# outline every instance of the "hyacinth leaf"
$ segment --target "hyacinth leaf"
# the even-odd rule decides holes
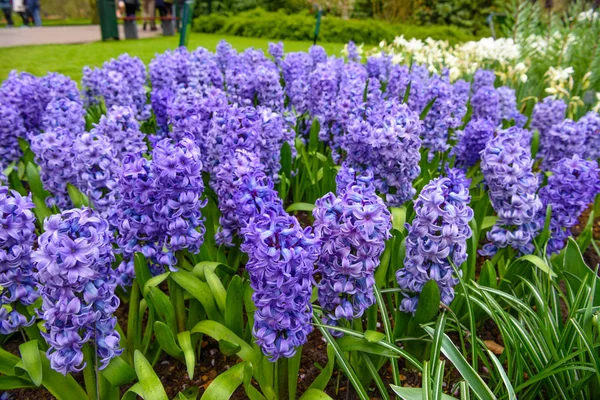
[[[315,152],[317,149],[320,141],[319,140],[320,124],[318,118],[315,117],[312,121],[310,131],[308,148],[309,152]]]
[[[140,351],[136,350],[134,356],[135,369],[139,380],[143,395],[142,397],[146,400],[169,400],[161,382],[150,364]]]
[[[229,399],[233,393],[244,381],[245,376],[247,372],[247,362],[242,362],[232,367],[215,378],[214,380],[208,387],[202,396],[200,400],[220,400]]]
[[[230,266],[226,264],[220,262],[212,261],[202,261],[194,266],[193,271],[192,270],[193,275],[198,277],[203,280],[206,280],[205,274],[205,270],[209,269],[214,272],[218,269],[219,271],[227,273],[234,276],[237,272],[237,270],[235,270]]]
[[[183,358],[183,351],[178,345],[176,341],[172,330],[164,323],[160,321],[156,321],[154,324],[155,337],[161,347],[166,353],[175,358],[182,360]]]
[[[336,340],[339,348],[345,352],[354,351],[359,351],[370,354],[392,358],[399,358],[398,354],[395,353],[377,344],[382,341],[371,342],[366,339],[363,334],[359,334],[363,337],[355,337],[346,335]]]
[[[43,199],[48,198],[49,194],[43,187],[39,173],[39,169],[33,163],[28,163],[26,169],[27,181],[32,194],[37,196],[38,198]]]
[[[493,393],[480,376],[471,366],[452,342],[450,338],[444,333],[442,339],[441,351],[451,362],[468,384],[475,394],[480,400],[492,400],[496,399]],[[422,328],[433,338],[435,332],[433,328],[426,326]]]
[[[393,207],[390,209],[392,216],[392,225],[393,229],[399,232],[403,232],[405,230],[406,214],[406,206],[400,207]]]
[[[300,398],[300,400],[331,400],[332,398],[321,390],[313,388],[309,388]]]
[[[136,378],[136,374],[134,369],[126,362],[120,357],[116,357],[111,360],[109,364],[105,369],[101,371],[103,377],[114,386],[117,387],[127,384],[131,382]]]
[[[38,340],[32,340],[27,342],[20,345],[19,349],[21,356],[23,365],[25,370],[29,375],[33,383],[38,387],[42,382],[42,363],[38,346]]]
[[[77,188],[71,184],[67,184],[67,190],[70,198],[73,204],[76,208],[86,207],[90,207],[89,200],[78,188]]]
[[[577,238],[576,242],[581,249],[587,249],[590,245],[592,241],[593,235],[593,228],[596,212],[595,214],[595,210],[592,210],[588,218],[586,225],[583,230]]]
[[[402,387],[394,385],[390,385],[393,391],[403,400],[421,400],[425,398],[424,395],[425,390],[421,388]],[[456,398],[442,393],[441,400],[457,400]]]
[[[228,357],[238,353],[241,349],[241,345],[233,343],[226,340],[219,340],[219,351],[224,355]]]
[[[230,281],[227,291],[225,317],[225,325],[235,334],[241,338],[243,335],[243,283],[241,277],[236,274]]]
[[[191,341],[191,335],[189,331],[179,332],[177,338],[183,352],[188,374],[189,380],[193,379],[195,366],[196,362],[195,357],[195,353]]]
[[[496,224],[498,217],[496,216],[485,216],[482,221],[480,230],[483,231],[491,228]]]
[[[535,159],[539,149],[540,139],[540,133],[538,129],[534,129],[532,133],[531,146],[531,151],[532,159]]]
[[[385,338],[385,334],[381,332],[371,330],[367,330],[364,332],[364,336],[367,341],[371,343],[376,343],[380,341],[384,338]]]
[[[369,397],[366,391],[345,355],[343,351],[326,327],[320,324],[318,319],[313,312],[313,321],[327,341],[328,344],[332,346],[341,369],[348,378],[355,389],[359,398],[362,400],[369,400]]]
[[[208,317],[212,320],[220,322],[224,320],[218,308],[211,290],[208,284],[200,280],[195,276],[188,272],[180,270],[180,271],[171,273],[171,278],[180,286],[195,298],[200,301],[207,313]]]
[[[335,364],[335,353],[333,348],[329,343],[327,346],[327,352],[328,360],[325,366],[309,387],[309,389],[315,389],[324,390],[332,376]]]
[[[121,398],[121,400],[137,400],[139,397],[144,398],[144,394],[140,383],[135,383]]]
[[[584,280],[591,283],[594,279],[598,279],[593,270],[588,267],[584,260],[580,249],[575,241],[572,237],[569,237],[566,249],[564,253],[564,261],[562,267],[564,272],[566,272],[565,276],[573,292],[578,292]],[[597,306],[600,305],[600,285],[596,284],[595,287],[595,292],[593,295],[593,306]]]
[[[551,266],[547,264],[544,260],[537,256],[532,254],[528,254],[530,255],[525,255],[519,258],[517,261],[526,261],[532,264],[542,271],[543,272],[553,277],[557,276],[555,272],[552,270]]]
[[[291,177],[292,165],[293,161],[291,148],[288,142],[284,142],[281,149],[280,163],[281,165],[281,172],[287,177]]]
[[[32,194],[32,201],[36,207],[32,210],[36,216],[37,221],[43,226],[43,221],[54,213],[48,208],[43,200]]]
[[[498,359],[493,352],[487,349],[488,356],[492,361],[496,369],[499,373],[508,393],[508,400],[517,400],[516,394],[512,384],[502,364]]]
[[[24,187],[20,179],[16,170],[14,170],[8,175],[7,175],[9,186],[11,189],[15,190],[20,194],[25,197],[28,193],[28,190]]]
[[[493,288],[497,288],[497,276],[496,271],[489,259],[486,262],[482,265],[480,275],[478,282],[479,285]]]
[[[73,377],[70,375],[65,376],[51,368],[50,363],[44,352],[40,351],[40,357],[42,365],[42,385],[53,395],[59,400],[82,399],[88,398],[87,397],[86,393]]]
[[[20,358],[13,354],[8,352],[0,347],[0,373],[7,375],[14,375],[14,367],[21,361]]]
[[[33,388],[37,386],[30,380],[22,377],[14,376],[0,376],[0,390],[11,390],[25,388]]]
[[[196,400],[198,396],[199,392],[199,388],[197,387],[191,387],[184,391],[178,393],[178,399],[181,400]]]
[[[147,261],[145,257],[142,253],[136,253],[134,257],[134,267],[136,275],[136,279],[138,282],[140,288],[144,288],[148,280],[152,278],[151,272],[149,270]]]
[[[192,330],[191,333],[203,333],[210,336],[218,341],[224,340],[234,344],[240,346],[240,350],[236,353],[243,361],[248,361],[253,365],[258,365],[258,359],[257,354],[253,348],[246,342],[233,333],[233,332],[223,325],[215,321],[209,320],[199,322]]]
[[[299,211],[312,212],[315,207],[315,205],[310,203],[304,203],[300,202],[298,203],[294,203],[287,207],[286,211],[289,213],[296,211]]]
[[[213,294],[215,300],[220,310],[223,314],[226,312],[226,301],[227,293],[221,281],[211,269],[207,269],[204,271],[206,280]]]
[[[168,296],[159,289],[155,287],[152,287],[147,297],[153,305],[154,310],[159,318],[171,329],[174,335],[177,331],[175,312],[173,306]]]
[[[430,100],[429,102],[425,107],[421,113],[420,115],[420,119],[423,120],[427,117],[427,115],[437,99],[437,96]]]
[[[435,280],[429,280],[424,286],[419,296],[419,300],[416,312],[411,324],[412,326],[417,327],[418,325],[427,323],[433,321],[438,314],[440,302],[440,293],[438,285]]]

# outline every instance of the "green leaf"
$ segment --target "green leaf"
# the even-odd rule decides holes
[[[318,147],[319,141],[320,124],[318,119],[319,118],[315,117],[312,122],[310,130],[308,151],[312,152],[316,151]]]
[[[393,391],[403,400],[422,400],[424,397],[424,389],[420,388],[402,387],[394,385],[390,385]],[[442,400],[457,400],[456,398],[442,393]]]
[[[40,176],[38,167],[31,163],[27,163],[26,170],[27,179],[31,192],[39,198],[43,200],[49,196],[49,194],[43,187]]]
[[[37,340],[32,340],[27,342],[20,345],[19,348],[24,367],[30,377],[32,381],[36,386],[40,386],[43,377],[42,364]]]
[[[423,110],[420,115],[420,119],[423,120],[424,120],[432,107],[437,99],[437,96],[430,100],[429,102]]]
[[[136,373],[134,369],[120,357],[114,357],[110,362],[108,366],[103,370],[101,372],[105,379],[109,381],[113,386],[117,387],[128,384],[133,381],[136,377]]]
[[[292,163],[293,162],[291,148],[288,142],[284,142],[281,151],[280,161],[281,167],[281,172],[287,177],[291,177]]]
[[[496,224],[498,217],[496,216],[485,216],[483,219],[480,230],[482,231],[488,229],[492,227]]]
[[[225,317],[225,325],[235,334],[241,337],[243,334],[243,283],[241,277],[237,275],[234,275],[229,284],[227,291]]]
[[[209,269],[205,269],[205,277],[208,284],[212,292],[216,302],[222,313],[224,314],[226,310],[226,301],[227,293],[220,280],[214,272]]]
[[[247,362],[243,362],[237,364],[226,371],[217,376],[204,393],[201,398],[201,400],[225,400],[230,398],[239,385],[243,383],[246,372]]]
[[[136,277],[135,279],[137,280],[140,288],[143,289],[148,281],[153,277],[149,269],[147,261],[145,257],[142,253],[136,253],[134,257],[134,266]]]
[[[334,350],[332,346],[328,344],[327,347],[327,352],[328,360],[326,365],[320,373],[311,384],[308,389],[314,388],[315,389],[324,390],[332,376],[335,363],[335,354]]]
[[[548,274],[553,277],[556,277],[556,272],[555,274],[552,270],[551,266],[547,264],[544,260],[537,256],[532,254],[528,254],[523,256],[516,260],[519,261],[528,261],[547,274]]]
[[[345,352],[354,351],[358,351],[371,354],[392,358],[397,358],[398,355],[383,347],[378,345],[379,341],[375,342],[370,342],[363,337],[360,338],[346,335],[336,340],[339,348]]]
[[[241,346],[238,344],[230,342],[226,340],[220,340],[218,341],[219,345],[219,350],[223,355],[228,356],[228,357],[238,353],[241,349]]]
[[[506,373],[503,366],[493,352],[488,349],[487,351],[488,355],[494,364],[501,377],[504,384],[507,390],[508,394],[508,400],[517,400],[516,394],[509,377]]]
[[[142,397],[146,400],[169,400],[160,380],[150,364],[139,350],[136,350],[134,356],[134,361],[136,374],[137,374],[143,395]]]
[[[39,198],[35,195],[32,195],[32,202],[34,203],[35,207],[33,210],[34,213],[41,226],[43,226],[44,220],[53,214],[51,210],[46,205],[44,200]]]
[[[286,211],[289,213],[296,211],[299,211],[312,212],[315,207],[315,205],[310,203],[306,203],[298,202],[299,203],[294,203],[287,207]]]
[[[177,331],[175,312],[172,304],[168,296],[159,289],[155,287],[151,287],[147,297],[154,306],[154,310],[159,318],[169,327],[174,335]]]
[[[441,351],[451,362],[465,380],[476,395],[482,400],[491,400],[496,399],[493,393],[480,376],[471,366],[462,355],[446,334],[443,333]],[[434,336],[434,329],[430,327],[426,326],[422,328],[432,337]]]
[[[222,315],[219,311],[211,290],[208,284],[200,280],[192,274],[186,271],[180,270],[181,271],[174,272],[170,275],[173,280],[195,298],[200,301],[210,319],[219,322],[223,321]]]
[[[13,371],[15,366],[21,361],[20,358],[13,354],[8,352],[0,347],[0,373],[7,375],[13,375],[14,373]]]
[[[183,350],[185,360],[189,379],[193,379],[194,371],[196,362],[195,361],[195,353],[191,341],[191,336],[189,331],[185,331],[179,333],[177,337],[182,350]]]
[[[205,270],[210,269],[212,272],[219,268],[219,271],[227,273],[231,275],[235,275],[238,271],[226,264],[220,262],[212,261],[202,261],[194,266],[192,273],[201,279],[205,280]]]
[[[300,398],[300,400],[331,400],[333,399],[321,390],[313,388],[309,388]]]
[[[25,388],[32,388],[36,386],[32,381],[23,377],[13,376],[0,376],[0,390],[11,390]]]
[[[174,334],[172,330],[164,323],[160,321],[155,321],[154,326],[155,336],[161,348],[168,354],[173,357],[178,359],[182,359],[183,355],[183,351],[176,342]]]
[[[482,265],[479,279],[478,284],[484,286],[488,287],[497,288],[497,278],[496,271],[492,264],[490,260],[486,260],[484,264]]]
[[[364,332],[364,336],[367,341],[371,343],[376,343],[380,341],[386,336],[385,333],[380,332],[371,330],[367,330]]]
[[[404,225],[406,221],[406,211],[407,211],[405,206],[401,206],[403,207],[393,207],[389,210],[391,210],[392,218],[392,228],[400,232],[403,232],[405,228]]]
[[[241,347],[237,354],[242,360],[251,362],[252,365],[258,365],[258,359],[257,354],[251,346],[246,342],[233,333],[233,332],[223,325],[215,321],[209,320],[199,322],[192,330],[191,333],[203,333],[212,337],[218,341],[225,340]]]
[[[80,190],[71,184],[69,182],[67,185],[67,190],[70,198],[75,208],[88,207],[89,207],[89,201],[85,195],[79,191]]]
[[[121,400],[137,400],[138,396],[144,398],[144,394],[140,383],[136,383],[122,396]]]
[[[198,387],[192,387],[182,392],[179,392],[178,395],[179,400],[196,400],[198,396],[199,392],[199,391]]]

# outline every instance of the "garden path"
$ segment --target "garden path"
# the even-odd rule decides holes
[[[27,27],[9,28],[4,28],[0,29],[0,47],[7,47],[33,45],[54,44],[74,44],[94,42],[101,40],[100,26],[96,25],[83,25],[81,26],[67,26],[45,27],[31,28]],[[155,37],[160,35],[162,31],[143,31],[140,26],[138,30],[139,38]],[[120,37],[124,39],[123,25],[119,25]]]

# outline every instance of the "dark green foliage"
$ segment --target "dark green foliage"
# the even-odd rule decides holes
[[[315,16],[306,12],[293,15],[289,15],[282,11],[276,12],[268,12],[259,8],[254,10],[232,15],[221,15],[215,14],[197,17],[194,21],[193,29],[197,32],[212,33],[252,37],[263,37],[273,39],[296,40],[311,40],[313,36],[315,23]],[[455,43],[477,39],[464,29],[448,26],[414,26],[402,24],[393,24],[371,19],[357,20],[347,20],[327,15],[322,18],[319,40],[325,42],[333,42],[344,43],[352,40],[357,43],[378,44],[381,40],[392,41],[396,36],[403,35],[408,38],[426,39],[428,37],[447,40],[451,43]]]
[[[483,27],[487,26],[486,18],[493,10],[494,0],[423,0],[415,10],[414,15],[414,19],[421,24],[449,24],[469,29],[475,32],[480,31]]]

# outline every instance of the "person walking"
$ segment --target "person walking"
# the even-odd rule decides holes
[[[139,0],[125,0],[125,9],[126,17],[129,19],[135,19],[136,13],[139,8]]]
[[[29,17],[27,13],[27,10],[25,6],[24,0],[13,0],[12,6],[12,10],[19,15],[20,15],[23,21],[24,26],[29,26]]]
[[[7,27],[13,27],[12,12],[12,7],[11,0],[0,0],[0,7],[2,10],[7,23]]]
[[[155,0],[143,0],[143,14],[144,18],[143,29],[145,31],[147,27],[148,21],[149,18],[150,31],[155,31],[157,30],[155,18],[156,9],[155,8]]]
[[[28,16],[32,21],[35,26],[42,26],[40,6],[40,0],[26,0],[26,7]]]

